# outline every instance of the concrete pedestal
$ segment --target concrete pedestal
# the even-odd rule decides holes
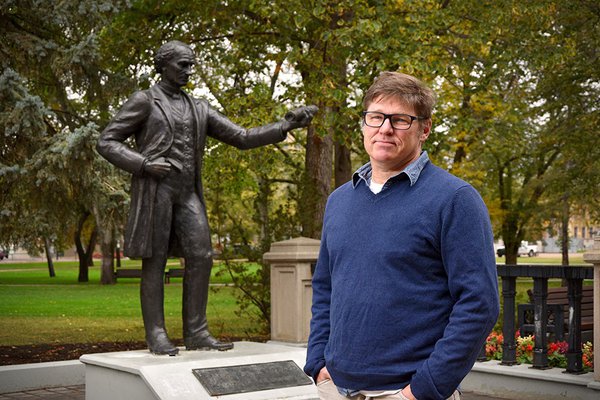
[[[171,399],[184,400],[225,399],[230,400],[289,399],[318,399],[315,385],[308,385],[211,397],[193,374],[192,369],[252,364],[291,360],[301,368],[305,363],[306,349],[279,345],[247,342],[236,342],[234,349],[226,352],[210,351],[186,351],[180,348],[180,354],[174,357],[154,355],[145,350],[83,355],[80,360],[85,366],[86,400],[139,400],[158,399],[167,400]]]
[[[593,281],[594,288],[593,313],[594,317],[593,324],[594,334],[593,332],[594,346],[594,359],[595,363],[594,378],[597,382],[600,382],[600,369],[597,365],[600,359],[600,236],[596,235],[594,238],[594,244],[592,250],[583,254],[584,261],[593,264],[594,268],[594,283]]]
[[[319,252],[320,240],[301,237],[285,241],[273,243],[269,252],[263,255],[263,260],[271,265],[271,340],[289,343],[304,344],[308,341],[312,299],[312,281],[311,265],[316,262]]]

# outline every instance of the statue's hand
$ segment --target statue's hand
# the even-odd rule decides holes
[[[161,157],[154,160],[148,161],[144,164],[144,172],[155,177],[163,178],[169,173],[171,168],[171,164],[165,161],[164,157]]]
[[[318,107],[314,105],[310,105],[297,108],[286,113],[284,123],[283,130],[287,132],[287,131],[298,128],[308,126],[312,120],[314,116],[318,110]]]

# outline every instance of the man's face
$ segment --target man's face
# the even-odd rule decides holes
[[[391,125],[389,118],[386,118],[381,127],[371,127],[364,124],[362,128],[364,145],[374,169],[380,167],[397,171],[404,169],[408,164],[419,157],[422,145],[429,135],[431,124],[431,119],[422,121],[414,120],[409,129],[405,130],[394,129]],[[405,114],[417,116],[413,107],[407,105],[397,99],[391,98],[378,98],[373,101],[365,111],[372,111],[387,114]]]
[[[193,53],[188,48],[182,47],[177,47],[176,50],[171,58],[165,65],[162,70],[162,78],[168,82],[180,87],[186,85],[193,70],[195,63]]]

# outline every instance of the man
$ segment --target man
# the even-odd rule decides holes
[[[231,349],[234,344],[217,341],[208,331],[206,312],[210,275],[212,264],[212,248],[201,184],[202,159],[207,135],[244,150],[285,140],[287,131],[309,124],[316,110],[314,106],[300,108],[293,113],[296,117],[264,126],[247,130],[233,123],[208,105],[205,100],[192,98],[181,89],[188,81],[195,63],[193,52],[189,46],[179,41],[172,41],[162,46],[155,55],[155,69],[161,76],[160,82],[148,90],[135,92],[104,130],[97,144],[97,151],[113,164],[133,174],[131,186],[131,205],[125,236],[125,256],[142,258],[141,303],[147,344],[151,353],[174,355],[179,351],[168,338],[164,318],[164,297],[163,276],[168,255],[183,256],[185,260],[185,271],[183,281],[183,332],[186,349]],[[124,142],[131,136],[135,137],[136,149],[132,148]]]
[[[413,76],[384,71],[365,94],[362,127],[364,146],[371,160],[354,174],[352,180],[332,193],[326,207],[320,252],[313,280],[313,301],[311,326],[305,370],[316,381],[321,399],[459,399],[457,387],[471,368],[498,316],[499,304],[492,232],[487,210],[480,196],[470,185],[432,164],[421,147],[431,132],[431,113],[435,100],[433,92]]]

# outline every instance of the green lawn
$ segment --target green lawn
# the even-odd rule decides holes
[[[86,283],[77,283],[78,267],[76,262],[56,262],[56,277],[50,279],[45,263],[10,264],[3,261],[0,267],[0,345],[18,345],[48,343],[64,343],[145,340],[139,298],[139,279],[120,279],[116,285],[99,285],[99,267],[91,267],[89,271],[90,282]],[[210,293],[207,314],[211,331],[215,336],[242,337],[254,334],[254,328],[248,318],[236,316],[235,288],[224,286],[213,287]],[[170,336],[176,339],[182,337],[181,304],[182,278],[173,278],[170,284],[165,285],[165,317]],[[213,278],[212,283],[227,283],[227,275]],[[127,261],[122,267],[139,267],[139,262]],[[171,267],[179,265],[176,259]],[[213,268],[213,276],[218,268]]]
[[[59,285],[78,283],[78,263],[74,261],[61,261],[55,263],[55,277],[50,279],[47,264],[43,262],[19,263],[8,263],[4,261],[0,263],[0,285],[28,284]],[[231,283],[231,279],[225,274],[218,274],[220,264],[216,263],[212,271],[211,283]],[[96,260],[95,266],[89,267],[89,282],[86,284],[99,284],[100,280],[100,261]],[[141,261],[137,260],[122,260],[121,268],[141,268]],[[180,268],[180,264],[178,260],[174,259],[169,259],[166,269],[173,268]],[[133,278],[125,278],[119,280],[119,284],[122,282],[135,282],[140,280]],[[172,278],[171,282],[181,282],[182,278]],[[81,286],[87,283],[80,283]]]
[[[77,283],[78,267],[77,262],[61,261],[55,263],[56,277],[49,278],[46,263],[9,263],[2,261],[0,267],[0,345],[18,345],[48,343],[64,343],[144,340],[143,326],[139,301],[139,279],[120,279],[116,285],[100,285],[99,261],[89,269],[89,283]],[[207,315],[213,335],[240,338],[255,334],[254,327],[248,318],[235,315],[238,308],[235,299],[236,288],[220,285],[211,290]],[[170,284],[165,285],[165,314],[168,331],[174,339],[182,338],[181,306],[182,278],[173,278]],[[553,257],[520,257],[518,264],[560,264],[560,254]],[[532,279],[519,278],[517,284],[517,304],[527,301],[526,290],[532,287]],[[230,279],[227,274],[217,274],[218,264],[213,269],[212,283],[228,283]],[[140,268],[140,261],[123,260],[123,268]],[[571,264],[583,264],[582,255],[576,255],[571,258]],[[179,267],[178,260],[170,260],[167,268]],[[560,280],[550,280],[550,286],[560,286]],[[499,258],[496,262],[503,263],[505,258]]]
[[[561,254],[557,253],[550,254],[552,255],[547,254],[542,256],[531,257],[523,256],[517,258],[517,264],[562,264]],[[583,258],[583,253],[578,253],[574,254],[569,254],[569,263],[572,265],[592,265],[584,263]],[[505,257],[497,257],[495,261],[499,264],[503,264],[507,261]]]

